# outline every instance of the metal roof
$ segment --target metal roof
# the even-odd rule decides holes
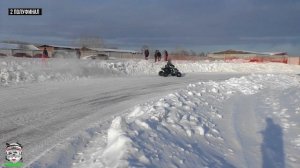
[[[128,53],[138,53],[138,51],[132,50],[127,50],[117,49],[113,49],[99,48],[87,48],[89,49],[102,52],[113,52]]]
[[[0,43],[0,49],[19,49],[19,48],[18,44],[14,44],[4,43]]]
[[[285,52],[255,52],[251,51],[235,50],[231,49],[229,50],[221,51],[212,53],[215,54],[252,54],[267,55],[287,55],[287,53]]]
[[[16,49],[23,50],[41,50],[33,45],[23,44],[18,44],[4,43],[0,43],[0,49],[14,49],[18,50]]]
[[[49,47],[62,48],[76,49],[80,49],[80,47],[67,46],[61,45],[40,45],[37,47]]]

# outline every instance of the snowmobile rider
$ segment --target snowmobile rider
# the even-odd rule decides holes
[[[172,68],[176,67],[172,64],[170,59],[166,62],[168,63],[164,66],[167,68]]]

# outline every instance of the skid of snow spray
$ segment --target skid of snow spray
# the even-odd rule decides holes
[[[66,59],[50,59],[43,61],[40,59],[16,58],[12,57],[0,58],[0,86],[6,86],[23,83],[42,82],[48,81],[77,80],[83,78],[90,78],[111,76],[130,75],[156,75],[162,66],[166,63],[164,62],[155,63],[151,61],[141,60],[88,60]],[[250,73],[291,73],[296,71],[294,70],[300,71],[300,67],[276,63],[263,64],[247,63],[227,63],[220,61],[211,62],[207,61],[190,62],[188,61],[173,61],[177,68],[184,73],[197,72],[227,72]],[[274,68],[275,65],[278,68]]]
[[[299,86],[299,78],[294,76],[266,74],[264,75],[252,75],[239,78],[234,78],[220,82],[201,82],[194,84],[190,84],[186,89],[180,90],[158,100],[151,101],[144,104],[138,105],[124,115],[115,117],[111,122],[110,126],[106,123],[86,131],[86,133],[73,138],[70,143],[57,147],[45,156],[54,156],[50,159],[45,157],[34,163],[32,167],[43,167],[47,166],[64,167],[156,167],[228,167],[245,166],[234,159],[237,155],[234,150],[226,142],[222,133],[222,129],[216,124],[223,120],[223,116],[229,114],[223,114],[222,108],[224,102],[236,95],[251,95],[256,94],[265,89],[285,89],[292,87]],[[299,139],[294,139],[293,143],[297,143]]]

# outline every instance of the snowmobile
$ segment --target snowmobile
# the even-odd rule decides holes
[[[175,67],[173,64],[169,64],[165,65],[165,67],[163,67],[162,66],[161,71],[159,71],[159,76],[163,76],[166,77],[170,74],[173,76],[181,77],[182,76],[181,72],[178,72],[180,71],[176,68]]]

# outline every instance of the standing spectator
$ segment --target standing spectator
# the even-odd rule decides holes
[[[45,58],[48,58],[48,52],[46,48],[44,48],[43,52],[43,56],[41,57]]]
[[[155,62],[157,62],[158,58],[158,50],[156,50],[154,55],[155,59]]]
[[[158,50],[157,54],[158,60],[159,62],[161,60],[161,56],[162,56],[160,51]]]
[[[42,61],[46,66],[47,64],[47,58],[50,58],[48,56],[48,52],[46,48],[46,46],[43,51],[42,57]]]
[[[81,58],[81,54],[80,49],[76,49],[76,55],[79,60]]]
[[[145,60],[148,60],[149,52],[148,48],[147,50],[146,48],[144,52],[145,58]]]
[[[167,50],[164,51],[165,61],[168,61],[168,54]]]

